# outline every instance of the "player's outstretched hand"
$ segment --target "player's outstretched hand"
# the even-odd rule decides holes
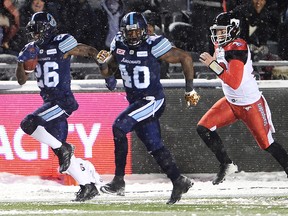
[[[106,60],[110,55],[110,54],[111,53],[106,50],[101,50],[97,55],[97,60],[99,64],[104,64]]]
[[[192,105],[196,106],[200,98],[200,96],[193,88],[193,90],[189,92],[185,92],[185,99],[188,107],[190,107]]]
[[[33,44],[27,44],[20,52],[17,59],[19,63],[20,62],[24,62],[30,59],[36,59],[38,55],[39,51],[39,50],[38,46],[37,46]]]

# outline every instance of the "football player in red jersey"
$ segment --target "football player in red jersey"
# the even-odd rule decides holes
[[[237,171],[238,167],[232,161],[229,157],[216,130],[217,129],[231,124],[238,120],[240,120],[248,127],[260,148],[270,153],[278,162],[288,175],[288,156],[286,150],[278,143],[273,139],[272,135],[275,131],[272,123],[270,109],[263,95],[259,90],[256,80],[253,74],[251,55],[248,45],[243,39],[238,38],[240,31],[240,21],[234,17],[233,13],[225,12],[220,14],[215,18],[214,23],[210,28],[212,34],[211,38],[215,47],[215,51],[213,56],[206,52],[200,54],[200,61],[211,69],[221,79],[223,92],[225,96],[216,102],[204,115],[198,123],[197,127],[197,131],[199,135],[215,155],[220,163],[220,169],[216,177],[212,183],[215,185],[224,181],[226,176]]]

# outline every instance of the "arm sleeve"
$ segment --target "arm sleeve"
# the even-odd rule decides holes
[[[237,59],[234,59],[230,61],[228,65],[228,71],[226,68],[225,71],[218,77],[225,83],[231,87],[231,88],[236,89],[239,87],[242,81],[244,70],[244,63],[241,61]],[[224,69],[226,67],[224,66],[220,64]]]

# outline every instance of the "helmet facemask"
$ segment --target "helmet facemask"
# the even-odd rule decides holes
[[[143,39],[145,39],[145,37],[146,33],[144,29],[139,28],[133,29],[130,28],[130,30],[127,29],[128,26],[126,26],[126,28],[123,32],[124,38],[125,36],[126,43],[130,46],[137,46],[142,43]]]
[[[136,12],[132,12],[124,16],[124,17],[121,22],[121,26],[120,30],[122,31],[123,35],[124,41],[127,45],[131,47],[135,47],[139,46],[142,42],[146,40],[147,36],[147,23],[145,19],[142,14]]]
[[[223,46],[227,45],[230,41],[234,40],[240,33],[240,29],[239,24],[240,26],[240,22],[238,19],[232,18],[230,17],[232,17],[230,13],[221,13],[221,14],[217,16],[213,26],[210,27],[211,35],[211,39],[214,45]]]
[[[231,32],[233,29],[231,25],[229,26],[215,26],[217,25],[210,27],[211,35],[211,39],[214,45],[224,46],[225,45],[229,42],[233,40],[234,39],[231,35]],[[219,34],[220,33],[216,33],[220,31],[223,31],[223,33]]]
[[[34,42],[38,45],[42,45],[50,41],[51,38],[55,35],[57,31],[56,26],[56,22],[52,16],[50,14],[46,13],[47,14],[42,15],[41,14],[39,19],[36,13],[36,16],[33,15],[31,21],[27,24],[26,28],[26,32],[28,39],[30,42]],[[44,19],[42,18],[45,17]]]

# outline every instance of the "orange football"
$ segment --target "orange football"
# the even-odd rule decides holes
[[[30,59],[24,62],[24,69],[26,73],[30,73],[34,72],[35,69],[38,62],[38,58],[34,58],[36,59]]]

